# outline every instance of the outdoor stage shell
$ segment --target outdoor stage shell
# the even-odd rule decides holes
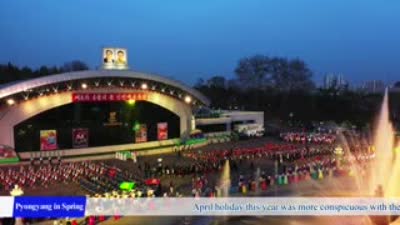
[[[43,77],[4,85],[0,87],[0,144],[15,147],[14,130],[14,126],[45,111],[73,102],[72,95],[75,93],[143,93],[148,95],[147,101],[160,106],[170,111],[179,116],[180,120],[180,130],[181,136],[187,135],[194,127],[194,120],[192,112],[194,108],[209,105],[209,100],[197,91],[177,81],[167,78],[155,75],[130,71],[106,70],[101,70],[97,71],[87,71],[73,72],[47,76]]]

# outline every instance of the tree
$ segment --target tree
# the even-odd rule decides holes
[[[229,79],[227,82],[227,87],[230,89],[240,89],[240,82],[236,79]]]
[[[199,78],[196,82],[194,86],[194,88],[199,89],[201,89],[205,84],[204,79],[203,78]]]
[[[207,81],[207,85],[208,87],[221,88],[225,88],[226,86],[226,81],[225,77],[221,76],[215,76],[213,77],[208,80]]]
[[[0,65],[0,82],[2,83],[6,83],[21,79],[21,75],[20,70],[17,66],[14,65],[9,62],[5,65]]]
[[[22,68],[21,71],[23,75],[27,76],[31,76],[33,72],[32,69],[26,66]]]
[[[57,74],[61,72],[61,69],[56,67],[57,66],[52,66],[54,67],[49,67],[48,70],[49,70],[49,74]]]
[[[4,64],[0,64],[0,84],[21,80],[29,79],[44,76],[61,73],[64,72],[85,70],[89,69],[87,65],[80,61],[76,60],[64,64],[63,66],[59,68],[55,66],[50,67],[46,66],[42,66],[38,69],[33,70],[29,67],[25,66],[21,68],[17,66],[10,63]]]
[[[241,59],[235,71],[238,79],[244,87],[249,88],[264,89],[270,87],[272,87],[281,91],[308,90],[313,88],[314,84],[312,81],[312,72],[302,60],[298,59],[293,59],[289,60],[281,57],[270,57],[259,55],[254,56]]]
[[[395,88],[400,88],[400,81],[397,81],[394,85]]]
[[[271,62],[273,68],[273,79],[276,88],[282,91],[286,91],[305,90],[305,91],[313,89],[315,86],[312,80],[311,81],[312,76],[312,72],[302,60],[298,59],[289,60],[282,58],[274,58]]]
[[[39,69],[39,74],[43,76],[43,75],[46,76],[44,75],[49,75],[49,68],[48,70],[47,66],[41,66]]]
[[[235,70],[237,76],[239,81],[241,82],[244,87],[251,88],[256,88],[260,89],[271,84],[271,80],[272,76],[270,72],[271,71],[270,64],[271,59],[269,57],[261,55],[254,55],[256,56],[248,57],[244,58],[239,61],[238,65]]]
[[[64,63],[64,64],[61,69],[62,72],[66,72],[79,71],[87,70],[89,69],[87,65],[83,62],[78,60],[72,60],[74,61]]]
[[[237,97],[234,89],[231,88],[227,85],[228,83],[224,76],[214,76],[205,81],[201,78],[197,81],[194,87],[201,92],[211,100],[211,107],[216,108],[222,108],[226,109],[227,108],[232,107],[232,105],[237,105]]]

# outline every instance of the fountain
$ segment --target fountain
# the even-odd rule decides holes
[[[371,168],[370,193],[374,193],[375,189],[379,186],[382,186],[385,197],[396,197],[400,194],[393,182],[397,180],[399,174],[393,172],[394,167],[397,166],[396,160],[394,152],[394,139],[395,135],[389,116],[389,107],[388,90],[386,90],[380,111],[374,135],[374,146],[377,152],[373,165]]]
[[[322,186],[320,187],[318,182],[313,180],[317,192],[309,192],[312,193],[301,196],[317,196],[336,197],[340,196],[347,197],[363,197],[368,196],[390,198],[400,198],[400,188],[399,184],[400,178],[400,143],[395,144],[395,133],[390,120],[389,111],[389,101],[388,90],[385,90],[384,96],[378,117],[375,124],[374,133],[372,138],[360,138],[353,136],[347,138],[343,135],[339,135],[339,140],[340,144],[335,149],[333,154],[338,168],[346,168],[348,164],[343,159],[351,153],[350,146],[372,144],[369,149],[368,153],[376,156],[367,164],[352,163],[350,170],[357,176],[334,179],[330,179],[331,189],[327,189]],[[387,215],[389,216],[380,216],[338,217],[334,219],[331,217],[322,217],[318,216],[312,217],[296,217],[295,219],[291,217],[253,217],[243,218],[233,217],[229,220],[221,220],[219,224],[243,224],[241,220],[247,220],[246,222],[254,224],[290,224],[294,225],[311,224],[345,224],[390,225],[400,224],[400,218],[398,221],[396,216]],[[229,180],[226,166],[225,165],[223,174],[221,180]],[[282,159],[280,157],[275,162],[275,174],[279,175],[278,160]],[[275,184],[275,196],[277,196],[276,186]],[[365,174],[362,173],[365,169]],[[258,172],[256,171],[256,178]]]
[[[355,188],[348,189],[347,181],[338,181],[332,180],[332,185],[336,187],[331,190],[320,190],[319,196],[340,196],[363,197],[367,196],[389,198],[400,198],[400,188],[399,184],[400,178],[400,143],[395,144],[395,132],[390,120],[389,105],[389,93],[386,88],[380,110],[374,129],[373,137],[364,139],[352,136],[347,138],[339,134],[339,139],[340,145],[336,147],[333,154],[338,168],[342,167],[341,163],[344,155],[351,154],[350,147],[365,144],[366,140],[372,140],[372,145],[367,152],[375,156],[367,166],[362,164],[354,163],[350,164],[349,173],[357,176],[352,176],[352,184]],[[396,221],[398,216],[389,215],[385,216],[370,216],[367,218],[360,218],[360,223],[365,224],[385,225],[394,224],[400,224],[400,221]],[[334,189],[339,189],[338,193]]]
[[[400,154],[396,154],[394,150],[395,148],[395,132],[390,120],[389,109],[389,102],[388,89],[386,89],[378,118],[374,135],[374,147],[376,150],[375,158],[369,172],[370,175],[369,192],[375,196],[379,197],[392,198],[400,197],[400,189],[398,185],[398,182],[400,178]],[[372,222],[378,225],[385,225],[390,223],[397,219],[397,216],[378,216],[370,218]]]
[[[254,175],[254,180],[256,184],[255,190],[255,194],[258,196],[261,192],[260,183],[261,172],[260,167],[257,167],[257,168]]]
[[[226,160],[226,161],[223,168],[221,176],[219,180],[218,186],[222,191],[222,197],[227,197],[229,196],[229,192],[231,185],[230,168],[229,160]]]

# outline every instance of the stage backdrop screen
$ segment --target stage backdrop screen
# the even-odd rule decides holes
[[[168,138],[168,123],[164,122],[160,123],[158,123],[157,126],[157,134],[158,140],[167,140]]]
[[[89,143],[89,130],[86,128],[75,128],[73,129],[72,130],[72,139],[73,147],[75,148],[88,147]]]
[[[123,48],[103,48],[102,61],[103,69],[121,70],[125,70],[128,69],[128,63],[127,50]]]
[[[57,148],[57,131],[55,130],[40,130],[40,149],[44,151],[52,150],[56,150]]]
[[[147,142],[147,128],[146,124],[140,124],[139,128],[135,133],[135,141],[136,143]]]

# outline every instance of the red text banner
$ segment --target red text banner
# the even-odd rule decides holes
[[[148,93],[73,93],[72,96],[72,101],[75,102],[99,102],[120,101],[127,101],[132,100],[136,101],[146,100],[150,97]]]

